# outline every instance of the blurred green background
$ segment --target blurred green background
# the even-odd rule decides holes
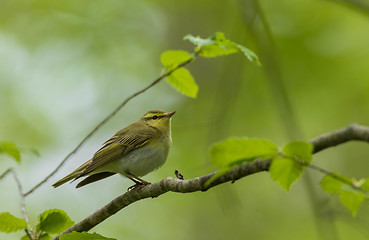
[[[26,190],[30,189],[56,167],[63,158],[104,118],[128,95],[147,85],[161,74],[160,53],[169,49],[192,50],[192,45],[182,40],[183,36],[190,34],[206,37],[217,31],[224,32],[228,38],[253,50],[260,56],[263,67],[255,66],[240,54],[212,59],[198,59],[188,67],[201,88],[197,99],[190,99],[180,94],[164,81],[132,101],[94,135],[49,182],[26,199],[27,210],[33,224],[38,214],[48,209],[57,208],[65,210],[72,219],[77,222],[125,191],[131,182],[118,176],[76,190],[73,183],[53,190],[51,184],[90,158],[100,145],[118,130],[135,121],[149,109],[177,110],[172,122],[173,146],[166,164],[159,170],[144,178],[153,183],[171,175],[176,168],[188,179],[216,170],[209,161],[208,150],[211,144],[231,136],[245,136],[270,139],[281,146],[291,140],[308,140],[319,135],[348,125],[353,122],[369,125],[369,17],[364,4],[361,9],[344,1],[292,0],[169,1],[165,0],[117,1],[72,1],[0,0],[0,140],[14,141],[23,151],[21,165],[1,155],[0,173],[11,166],[15,167]],[[341,206],[338,199],[321,191],[318,184],[323,175],[309,170],[287,193],[264,172],[240,180],[233,184],[225,184],[208,191],[189,194],[168,193],[155,199],[147,199],[131,205],[91,230],[106,236],[121,239],[363,239],[369,239],[369,206],[367,202],[362,205],[356,218]],[[314,163],[331,171],[358,178],[368,177],[369,146],[363,143],[349,143],[315,155]],[[16,186],[12,177],[0,182],[0,212],[8,211],[21,218]],[[19,239],[24,232],[7,235],[0,233],[0,239]],[[31,154],[30,149],[37,149],[42,157]]]

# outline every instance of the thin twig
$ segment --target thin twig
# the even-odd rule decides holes
[[[134,93],[128,97],[112,112],[101,122],[74,148],[60,163],[53,171],[40,182],[35,186],[23,195],[27,196],[33,192],[42,185],[50,179],[66,162],[71,156],[75,154],[86,141],[103,125],[108,121],[127,104],[130,100],[139,95],[143,93],[152,87],[157,84],[163,79],[167,77],[180,68],[181,68],[192,62],[195,58],[191,58],[179,64],[174,68],[164,73],[144,88]],[[199,53],[195,51],[194,56],[195,56]]]
[[[0,175],[0,181],[8,175],[12,170],[12,168],[8,168],[10,169],[7,169],[4,173]]]
[[[26,234],[30,240],[33,240],[32,235],[28,229],[26,228],[24,229]]]
[[[26,212],[25,199],[25,194],[24,196],[22,185],[17,175],[17,174],[13,168],[9,168],[0,176],[0,180],[1,180],[7,176],[8,174],[12,174],[17,186],[20,198],[20,202],[21,210],[24,220],[28,223],[29,222],[28,217]]]
[[[261,160],[263,159],[258,159],[251,163],[246,162],[232,169],[212,182],[207,187],[205,184],[216,172],[192,179],[184,180],[168,177],[156,183],[151,184],[144,187],[135,189],[119,196],[103,207],[99,209],[78,223],[68,229],[53,240],[57,240],[62,235],[74,231],[80,232],[89,230],[122,209],[137,201],[147,198],[152,198],[157,197],[169,191],[173,192],[188,193],[198,191],[205,191],[220,184],[234,181],[249,175],[268,170],[273,159]],[[324,134],[310,141],[314,147],[313,153],[316,153],[325,149],[354,140],[361,141],[369,143],[369,127],[361,126],[353,124],[345,128],[326,134]],[[313,169],[317,170],[326,174],[333,174],[333,173],[314,165]]]
[[[17,185],[20,197],[20,201],[21,209],[23,216],[24,220],[28,223],[28,217],[26,211],[25,200],[25,196],[23,192],[22,186],[16,173],[13,169],[11,172],[12,172],[14,179]]]

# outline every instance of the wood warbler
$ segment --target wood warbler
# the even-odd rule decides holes
[[[55,183],[52,187],[57,187],[69,181],[78,179],[82,177],[87,177],[76,186],[77,188],[113,175],[118,173],[130,179],[135,183],[134,187],[141,185],[146,185],[150,183],[139,178],[161,167],[165,162],[172,142],[171,135],[171,118],[176,112],[166,112],[159,110],[151,110],[146,113],[136,122],[117,132],[114,136],[104,143],[103,147],[98,150],[91,159],[83,164],[71,173]]]

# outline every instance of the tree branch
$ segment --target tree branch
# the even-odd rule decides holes
[[[314,153],[316,153],[324,149],[336,146],[343,143],[350,141],[360,141],[369,142],[369,127],[365,126],[361,126],[357,124],[352,124],[347,127],[334,131],[330,133],[324,134],[318,137],[311,140],[310,143],[312,143],[314,147]]]
[[[24,196],[22,185],[18,177],[18,176],[13,168],[8,168],[4,173],[0,175],[0,180],[1,180],[7,176],[8,174],[12,174],[16,183],[18,190],[20,198],[20,202],[21,210],[24,220],[28,223],[29,222],[28,217],[26,212],[25,199],[25,194]]]
[[[164,73],[159,77],[156,79],[151,83],[142,89],[134,93],[125,99],[122,103],[102,121],[75,147],[60,163],[53,171],[35,186],[23,195],[27,196],[33,192],[38,188],[48,181],[66,162],[71,156],[75,154],[88,139],[102,126],[108,121],[126,105],[130,100],[139,95],[143,93],[152,87],[157,84],[163,79],[167,77],[180,68],[184,67],[190,63],[195,59],[191,58],[179,64],[174,68]],[[199,53],[195,51],[194,56],[195,56]]]
[[[239,179],[252,174],[268,170],[273,159],[261,160],[263,159],[257,159],[251,163],[246,162],[234,168],[218,178],[208,186],[205,186],[205,182],[211,178],[216,172],[211,173],[203,176],[187,180],[181,180],[177,178],[168,177],[156,183],[151,184],[141,188],[137,188],[121,195],[116,198],[109,203],[78,223],[74,225],[58,236],[53,240],[57,240],[61,235],[75,231],[79,232],[88,231],[95,226],[124,208],[137,201],[147,198],[154,198],[168,192],[173,192],[188,193],[198,191],[204,191],[221,184],[228,182],[233,182]],[[315,138],[310,141],[314,147],[314,154],[325,149],[353,140],[369,142],[369,127],[361,126],[354,124],[349,125],[349,126]]]

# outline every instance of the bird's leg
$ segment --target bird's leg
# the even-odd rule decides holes
[[[138,187],[143,187],[143,186],[151,184],[151,183],[144,180],[140,178],[135,176],[135,175],[128,173],[126,173],[126,177],[133,181],[135,183],[132,187],[131,185],[127,190],[128,191],[132,190]]]

